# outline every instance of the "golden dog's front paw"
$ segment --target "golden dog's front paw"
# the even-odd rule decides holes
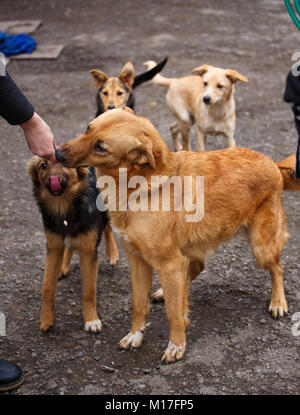
[[[163,290],[164,289],[160,288],[154,292],[151,297],[153,301],[160,302],[164,300],[164,295]]]
[[[119,342],[119,347],[122,349],[126,349],[126,350],[130,348],[132,349],[139,348],[141,345],[143,340],[144,334],[144,328],[140,329],[140,330],[133,333],[131,332],[126,336]]]
[[[84,326],[84,330],[91,333],[96,333],[100,332],[102,328],[102,324],[100,320],[98,318],[97,320],[91,321],[86,322]]]
[[[177,361],[182,359],[185,353],[186,346],[185,344],[183,345],[178,346],[169,341],[169,343],[167,349],[166,349],[162,358],[161,361],[167,363],[173,363]]]
[[[271,300],[269,307],[269,311],[272,315],[274,318],[283,317],[288,313],[288,306],[286,301],[284,300]]]

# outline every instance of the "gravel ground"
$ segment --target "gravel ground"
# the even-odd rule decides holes
[[[45,242],[41,220],[31,194],[31,183],[25,172],[25,165],[30,156],[20,129],[0,121],[0,133],[2,148],[0,155],[0,229],[0,311],[6,314],[8,335],[0,338],[0,356],[21,364],[27,378],[22,387],[10,394],[296,394],[300,392],[299,379],[300,337],[292,335],[292,315],[300,310],[299,272],[300,220],[300,199],[298,194],[286,193],[284,199],[291,237],[282,254],[286,291],[290,312],[286,318],[274,321],[266,312],[272,289],[268,272],[259,270],[245,241],[238,238],[219,248],[201,276],[193,282],[190,295],[192,323],[188,329],[188,341],[185,359],[173,365],[160,365],[160,359],[169,339],[164,304],[151,304],[150,323],[142,348],[135,352],[119,351],[116,343],[130,330],[131,312],[131,293],[127,258],[122,251],[119,264],[113,269],[106,262],[102,243],[99,252],[98,306],[104,327],[102,333],[97,336],[84,333],[81,306],[81,283],[78,258],[73,259],[71,277],[59,282],[57,294],[57,320],[54,329],[46,334],[39,332],[39,318],[44,264]],[[57,61],[12,61],[8,70],[51,127],[59,144],[77,136],[95,114],[95,88],[88,70],[99,67],[110,75],[117,75],[125,62],[132,60],[138,73],[144,70],[142,62],[149,59],[159,60],[168,55],[169,61],[163,72],[168,76],[181,76],[203,63],[236,69],[249,78],[249,83],[236,86],[237,122],[236,136],[238,145],[252,148],[279,160],[295,151],[296,137],[290,109],[282,100],[285,77],[292,64],[291,55],[300,49],[300,35],[284,8],[283,2],[273,0],[231,1],[212,0],[192,1],[103,1],[53,0],[49,1],[1,0],[0,9],[1,20],[42,19],[43,25],[34,36],[39,43],[65,43],[66,48]],[[171,146],[169,127],[173,120],[165,102],[164,88],[147,83],[135,92],[137,113],[148,117],[156,126],[167,144]],[[223,148],[223,139],[208,140],[208,149]],[[196,134],[192,131],[192,145],[196,150]]]

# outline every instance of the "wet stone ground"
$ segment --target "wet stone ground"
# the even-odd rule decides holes
[[[188,340],[185,359],[173,365],[160,365],[160,359],[168,341],[168,328],[163,304],[152,304],[147,331],[143,346],[135,352],[118,350],[117,343],[130,330],[131,310],[131,291],[127,258],[122,251],[119,264],[113,269],[106,263],[103,242],[99,251],[98,307],[103,324],[103,331],[97,336],[84,333],[81,306],[81,281],[77,256],[73,259],[71,276],[58,284],[56,326],[45,335],[38,330],[44,264],[45,242],[41,220],[31,194],[31,183],[24,170],[30,155],[20,128],[7,125],[4,120],[0,120],[1,151],[0,156],[0,311],[6,315],[8,335],[0,338],[0,357],[19,363],[25,371],[27,381],[13,394],[299,394],[300,338],[292,334],[292,315],[300,310],[299,252],[300,242],[300,196],[292,193],[283,195],[291,237],[282,254],[286,292],[290,311],[286,319],[274,320],[266,313],[271,293],[271,283],[268,273],[258,269],[246,241],[238,237],[225,246],[219,247],[206,269],[192,284],[190,296],[192,322],[187,332]],[[169,61],[164,71],[167,76],[182,76],[204,63],[236,69],[249,78],[249,84],[239,84],[236,89],[237,113],[236,138],[239,146],[249,147],[279,160],[295,151],[296,137],[290,109],[282,100],[285,77],[292,64],[291,55],[300,49],[300,34],[290,20],[282,2],[262,0],[224,2],[220,0],[184,1],[86,1],[56,0],[41,2],[0,0],[0,20],[42,19],[43,25],[34,36],[39,43],[63,43],[67,46],[57,61],[11,61],[9,71],[39,112],[50,125],[59,144],[80,134],[94,115],[96,91],[89,73],[91,68],[98,68],[111,75],[117,75],[125,62],[132,60],[138,74],[144,70],[142,62],[149,59],[159,60],[168,55]],[[135,92],[137,113],[150,119],[172,149],[169,128],[173,119],[166,105],[164,89],[147,83]],[[209,138],[208,149],[224,148],[223,139]],[[192,147],[196,150],[196,134],[192,131]],[[153,290],[158,280],[154,278]]]

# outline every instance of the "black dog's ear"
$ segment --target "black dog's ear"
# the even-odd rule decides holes
[[[39,157],[35,156],[27,163],[26,170],[27,173],[31,178],[34,183],[39,183],[38,170]]]
[[[130,61],[126,63],[121,70],[120,75],[119,73],[119,78],[127,88],[132,89],[133,81],[134,83],[135,72],[133,64]]]
[[[109,77],[103,72],[99,70],[93,69],[91,71],[90,69],[90,74],[91,74],[98,89],[102,88],[102,87]]]

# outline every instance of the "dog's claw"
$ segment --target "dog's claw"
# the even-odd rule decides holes
[[[286,303],[284,304],[274,304],[271,300],[271,302],[269,306],[269,311],[275,319],[276,318],[283,317],[288,314],[288,307]]]
[[[107,260],[111,266],[115,266],[119,260],[119,253],[117,247],[115,251],[114,249],[114,252],[106,252],[106,256]]]
[[[67,278],[69,274],[69,272],[62,272],[59,277],[59,281],[60,280]]]
[[[164,295],[163,290],[164,289],[160,288],[154,292],[151,297],[153,301],[160,302],[164,300]]]
[[[126,350],[130,348],[132,349],[139,348],[141,345],[143,340],[144,334],[144,329],[131,333],[131,332],[122,339],[121,340],[119,343],[119,347]]]
[[[51,324],[42,324],[41,322],[40,326],[40,330],[43,332],[45,332],[49,330],[53,325]]]
[[[119,255],[117,255],[115,256],[109,257],[107,258],[109,262],[109,263],[111,266],[115,266],[119,260]]]
[[[53,327],[54,323],[55,323],[55,319],[46,321],[41,321],[40,324],[40,329],[42,332],[46,332],[47,331],[52,327]]]
[[[164,353],[163,358],[162,356],[161,362],[169,363],[173,363],[177,361],[182,359],[185,353],[186,346],[185,344],[183,345],[177,346],[170,341],[169,342],[168,346]]]
[[[85,323],[84,328],[85,331],[92,333],[96,333],[100,332],[102,328],[102,324],[100,320],[98,319],[99,320],[90,321]]]
[[[55,307],[43,307],[42,310],[40,320],[40,330],[43,332],[45,332],[49,330],[55,323],[56,318]]]

